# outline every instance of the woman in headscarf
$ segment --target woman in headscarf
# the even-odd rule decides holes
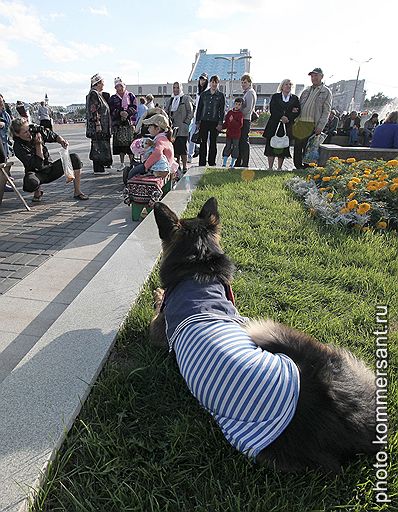
[[[110,174],[104,169],[112,164],[112,158],[110,145],[111,129],[111,123],[110,110],[107,102],[102,94],[104,86],[104,80],[99,74],[95,74],[91,79],[91,89],[86,98],[86,116],[87,120],[86,129],[86,137],[91,139],[91,148],[89,157],[93,162],[94,174],[99,175]]]
[[[127,90],[126,86],[119,76],[114,81],[116,93],[110,97],[109,103],[112,121],[113,143],[113,155],[120,155],[120,172],[124,167],[124,163],[125,155],[128,154],[131,162],[132,156],[130,146],[133,139],[133,126],[135,125],[137,116],[137,101],[135,95]]]
[[[187,170],[187,145],[190,123],[193,117],[193,108],[191,98],[183,92],[182,84],[178,82],[174,82],[173,87],[173,93],[169,99],[166,106],[166,111],[169,117],[172,122],[173,128],[178,128],[177,135],[173,143],[175,156],[180,169],[180,161],[182,161],[182,171],[184,174]]]

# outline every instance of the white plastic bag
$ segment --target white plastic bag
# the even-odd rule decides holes
[[[70,157],[68,148],[64,149],[65,148],[61,148],[59,151],[63,168],[65,177],[66,177],[66,183],[68,183],[74,180],[75,179],[75,175],[74,171]]]

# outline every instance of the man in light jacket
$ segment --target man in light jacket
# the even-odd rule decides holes
[[[250,149],[249,136],[251,121],[251,117],[256,105],[257,97],[256,93],[252,85],[252,80],[250,74],[244,74],[241,78],[241,84],[243,92],[243,100],[244,102],[241,110],[243,114],[243,125],[239,142],[239,154],[234,167],[248,167],[249,163]]]
[[[302,162],[304,152],[309,138],[312,134],[319,135],[328,121],[332,105],[332,92],[322,81],[324,75],[321,68],[315,68],[307,74],[311,77],[312,85],[303,90],[300,97],[301,112],[293,128],[293,135],[295,139],[294,148],[294,156],[293,158],[296,169],[302,169],[307,165]]]

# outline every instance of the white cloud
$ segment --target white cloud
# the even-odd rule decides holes
[[[2,70],[9,68],[16,67],[19,63],[19,58],[17,54],[17,53],[12,50],[3,42],[0,46],[0,59]]]
[[[96,15],[104,16],[108,16],[109,14],[106,6],[105,5],[100,8],[95,7],[91,7],[91,6],[88,8],[90,13]]]
[[[195,15],[200,18],[211,19],[226,19],[233,15],[246,13],[247,14],[254,14],[257,16],[261,16],[270,10],[270,4],[261,0],[251,0],[249,4],[246,0],[219,0],[216,2],[213,0],[201,0]]]
[[[65,17],[65,14],[61,12],[55,12],[47,14],[45,18],[43,19],[49,19],[53,21],[56,19],[63,18]]]

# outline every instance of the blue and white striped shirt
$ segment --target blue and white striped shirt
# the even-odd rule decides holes
[[[167,330],[170,347],[174,349],[179,369],[191,392],[206,410],[211,413],[232,446],[251,457],[255,458],[261,450],[273,442],[285,429],[293,417],[297,404],[299,393],[299,373],[296,365],[290,358],[282,354],[273,354],[263,350],[252,341],[241,325],[246,320],[238,315],[229,316],[213,310],[207,306],[205,311],[200,312],[196,309],[193,315],[187,316],[173,329]],[[168,316],[173,317],[166,300],[165,313],[167,322]],[[195,288],[195,294],[199,294],[199,286]],[[178,317],[185,307],[181,305]],[[193,288],[191,283],[182,286]],[[217,282],[221,291],[224,286]],[[188,301],[195,301],[192,295]]]

